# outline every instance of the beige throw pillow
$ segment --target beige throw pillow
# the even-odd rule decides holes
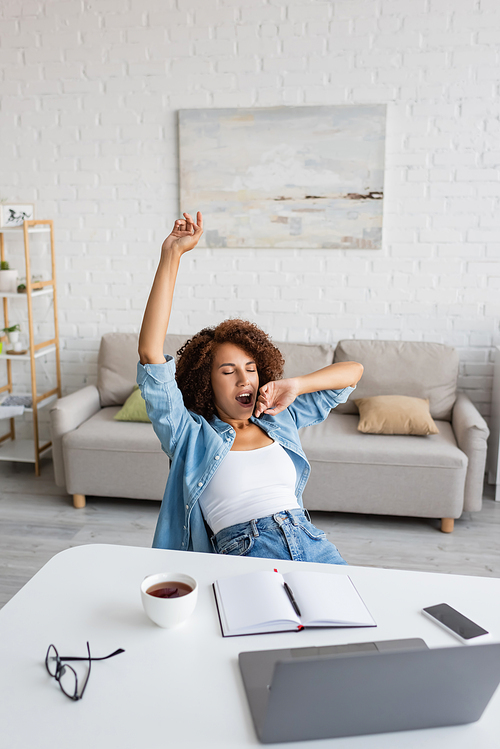
[[[358,425],[358,430],[364,433],[379,434],[425,435],[440,433],[430,414],[429,407],[429,400],[406,396],[396,395],[389,396],[376,396],[367,398],[355,399],[354,401],[359,410],[360,418]]]

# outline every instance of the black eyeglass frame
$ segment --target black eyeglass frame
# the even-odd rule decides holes
[[[87,640],[87,644],[88,657],[74,657],[60,656],[54,644],[49,645],[45,660],[45,664],[48,674],[56,679],[63,694],[75,702],[82,699],[84,693],[89,679],[91,668],[91,662],[97,660],[104,660],[126,651],[120,648],[107,656],[95,658],[91,657],[89,642]],[[78,677],[75,670],[71,666],[61,663],[64,661],[88,661],[88,670],[84,685],[79,695],[78,693]],[[75,688],[72,694],[66,691],[61,681],[65,669],[69,669],[74,674],[75,680]],[[55,661],[55,671],[53,674],[49,665],[49,656]],[[51,649],[53,649],[55,656],[51,656]]]
[[[74,701],[76,701],[82,698],[89,679],[91,668],[91,658],[89,642],[87,642],[88,657],[61,657],[53,644],[49,645],[46,656],[45,661],[46,668],[50,676],[54,677],[58,683],[63,694]],[[88,661],[88,670],[84,685],[79,695],[78,693],[78,677],[76,671],[70,666],[61,662],[64,661],[69,661],[83,660]],[[73,693],[69,693],[64,687],[61,678],[67,669],[74,674],[75,684]],[[55,661],[55,673],[52,672],[49,663],[49,658]],[[51,655],[51,648],[55,655]]]

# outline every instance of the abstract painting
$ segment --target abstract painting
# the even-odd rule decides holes
[[[179,110],[180,210],[193,213],[200,209],[204,215],[206,230],[201,244],[210,247],[248,248],[381,249],[382,232],[386,106],[379,104],[242,109],[205,109]]]
[[[24,220],[30,220],[34,218],[34,204],[4,204],[0,205],[0,227],[18,227],[23,225]]]

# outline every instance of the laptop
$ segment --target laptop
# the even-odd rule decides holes
[[[319,647],[247,652],[239,653],[239,664],[256,733],[262,743],[284,742],[381,733],[470,723],[479,720],[500,681],[500,643],[431,649],[419,638]]]

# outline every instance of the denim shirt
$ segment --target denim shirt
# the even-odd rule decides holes
[[[235,437],[235,431],[229,424],[214,416],[210,421],[186,408],[175,378],[175,361],[167,355],[164,363],[142,365],[139,361],[137,368],[137,381],[146,404],[147,412],[164,451],[172,461],[153,541],[153,547],[204,552],[214,552],[199,503],[200,496],[230,450]],[[294,463],[297,476],[295,494],[299,505],[303,507],[302,494],[310,473],[310,466],[302,449],[297,429],[322,422],[335,406],[346,401],[354,388],[348,387],[339,390],[327,390],[298,396],[290,406],[276,416],[262,414],[257,420],[253,415],[249,418],[284,448]]]

